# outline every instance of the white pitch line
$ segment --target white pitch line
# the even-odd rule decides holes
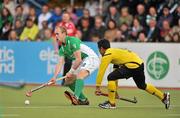
[[[100,108],[97,106],[91,106],[93,105],[89,106],[71,106],[73,105],[65,106],[64,105],[62,106],[58,105],[60,106],[32,106],[28,105],[30,106],[19,106],[21,107],[15,106],[8,106],[3,108],[10,109],[50,109],[65,108],[73,108],[77,107],[86,108]],[[162,105],[149,105],[135,106],[131,105],[133,106],[119,106],[116,108],[164,108],[164,106]],[[180,105],[171,105],[170,108],[176,108],[180,107]]]
[[[19,117],[21,115],[17,114],[0,114],[0,117]]]
[[[168,114],[168,116],[176,116],[174,117],[179,116],[180,116],[180,114]]]

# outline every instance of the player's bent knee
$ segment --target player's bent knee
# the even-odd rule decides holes
[[[139,84],[136,86],[140,89],[145,90],[147,85],[145,84]]]
[[[113,74],[109,74],[107,77],[108,82],[109,81],[116,80],[114,76],[111,75]]]

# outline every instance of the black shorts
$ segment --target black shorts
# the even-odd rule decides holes
[[[132,77],[138,87],[138,88],[145,89],[146,87],[145,79],[144,68],[144,64],[141,64],[138,68],[134,69],[130,69],[125,66],[121,66],[118,68],[117,68],[112,72],[108,75],[108,81],[112,80],[125,79],[125,78],[127,79],[131,77]]]

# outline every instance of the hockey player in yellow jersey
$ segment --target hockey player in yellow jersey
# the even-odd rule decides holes
[[[164,93],[163,93],[152,85],[145,82],[144,68],[144,64],[142,59],[135,53],[129,50],[125,49],[116,48],[112,48],[110,47],[110,43],[108,40],[103,39],[102,41],[101,39],[98,43],[99,52],[101,53],[102,57],[100,66],[98,72],[96,80],[96,92],[95,90],[96,95],[97,95],[101,94],[101,90],[100,88],[103,77],[106,70],[106,69],[110,63],[115,65],[116,69],[108,75],[107,79],[108,81],[108,101],[106,101],[103,103],[99,104],[99,107],[108,109],[115,108],[116,108],[115,101],[115,99],[117,87],[116,81],[119,79],[124,79],[124,78],[128,79],[128,78],[132,77],[138,88],[144,90],[149,93],[156,96],[165,104],[165,108],[168,109],[170,105],[170,95],[168,92]]]

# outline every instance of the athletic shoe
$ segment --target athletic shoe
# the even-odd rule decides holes
[[[100,107],[106,109],[115,109],[116,108],[115,104],[111,104],[109,101],[105,101],[105,102],[98,105]]]
[[[65,91],[64,94],[66,97],[67,98],[70,100],[73,105],[78,105],[79,104],[78,100],[75,95],[68,91]]]
[[[170,105],[170,93],[169,92],[165,92],[164,95],[164,97],[162,101],[165,105],[165,108],[168,109],[169,109]]]
[[[88,99],[86,98],[85,100],[80,100],[80,98],[78,102],[79,104],[80,105],[89,105],[90,104]]]

